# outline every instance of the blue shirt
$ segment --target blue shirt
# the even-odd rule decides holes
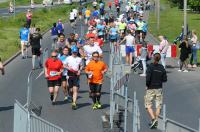
[[[113,26],[110,30],[111,34],[110,32],[110,39],[116,39],[118,35],[117,32],[117,28],[113,28]]]
[[[144,24],[142,28],[143,33],[144,32],[147,32],[148,28],[148,26],[146,22],[144,22]]]
[[[95,17],[98,17],[99,13],[99,11],[97,10],[95,10],[92,15]]]
[[[104,32],[105,26],[103,25],[98,24],[96,27],[98,31],[98,35],[103,35],[104,34],[103,30]]]
[[[60,30],[60,33],[63,33],[63,30],[62,23],[58,23],[57,28],[59,32]]]
[[[54,36],[54,35],[58,35],[58,29],[56,27],[52,27],[51,31],[51,35]]]
[[[28,41],[29,31],[30,33],[29,29],[25,28],[21,28],[20,31],[20,37],[21,41]]]
[[[58,57],[58,59],[62,61],[62,62],[65,66],[66,60],[68,56],[62,55],[59,54]],[[67,69],[65,67],[62,73],[63,76],[67,76]]]

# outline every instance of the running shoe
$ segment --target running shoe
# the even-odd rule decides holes
[[[54,97],[54,95],[52,93],[50,96],[50,100],[53,101]]]
[[[64,101],[67,101],[68,100],[68,96],[65,96],[64,99]]]
[[[100,108],[101,110],[102,106],[100,102],[96,102],[96,106],[99,110]]]
[[[182,72],[183,71],[179,69],[178,72]]]
[[[188,72],[188,70],[184,70],[183,72]]]
[[[150,126],[150,129],[156,129],[158,125],[158,121],[155,119],[153,119]]]
[[[77,109],[77,104],[76,103],[72,103],[72,109],[75,110]]]
[[[145,77],[147,75],[145,74],[140,74],[141,77]]]
[[[97,110],[98,109],[96,103],[92,105],[92,109],[95,110]]]

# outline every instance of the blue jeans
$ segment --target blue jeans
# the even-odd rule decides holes
[[[165,63],[166,55],[165,53],[161,53],[161,63],[164,67],[165,69],[166,65],[166,61]]]
[[[190,64],[197,64],[197,50],[196,46],[192,46],[192,52],[190,60]]]

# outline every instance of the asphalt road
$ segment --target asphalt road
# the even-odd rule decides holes
[[[49,99],[48,91],[46,81],[42,75],[38,80],[34,80],[33,87],[32,100],[38,105],[43,105],[42,113],[41,117],[57,125],[70,132],[81,132],[79,131],[88,132],[102,132],[101,118],[100,118],[109,108],[109,80],[110,79],[106,78],[103,87],[102,103],[105,109],[94,111],[91,109],[91,105],[92,101],[88,97],[88,87],[85,80],[86,80],[84,74],[81,78],[81,85],[79,97],[78,101],[79,109],[75,111],[71,111],[71,105],[63,102],[63,96],[61,88],[60,93],[58,100],[60,105],[52,106]],[[184,124],[197,129],[198,127],[198,119],[200,116],[200,111],[199,113],[200,106],[199,102],[200,98],[199,96],[200,92],[199,87],[200,83],[199,80],[200,76],[199,71],[199,67],[196,71],[191,71],[188,73],[179,73],[177,68],[167,68],[168,74],[168,82],[164,86],[164,102],[167,106],[167,117],[180,122]],[[24,105],[26,101],[27,81],[27,76],[31,69],[31,59],[21,60],[20,56],[14,60],[6,66],[6,76],[0,76],[0,132],[11,132],[13,129],[13,106],[15,99],[19,100]],[[130,78],[129,87],[129,97],[133,98],[133,91],[137,91],[137,97],[139,101],[140,110],[141,114],[141,132],[158,132],[155,130],[149,130],[148,127],[149,120],[143,105],[144,99],[143,100],[145,89],[145,78],[141,77],[136,74],[131,74]],[[51,46],[50,34],[46,33],[43,40],[43,48]],[[33,78],[35,78],[41,73],[41,69],[34,71],[34,75]],[[68,35],[72,30],[69,26],[65,25],[65,32],[66,30]],[[108,65],[108,52],[104,52],[105,60]],[[173,62],[178,63],[169,59],[168,64],[173,65]],[[80,32],[80,27],[77,27],[77,32],[81,33]],[[108,46],[105,46],[104,49],[106,50]],[[149,37],[149,41],[151,41],[151,37]]]

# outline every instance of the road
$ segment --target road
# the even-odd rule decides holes
[[[94,111],[91,109],[91,105],[92,101],[88,97],[88,87],[85,80],[86,80],[85,75],[81,75],[81,85],[79,97],[78,101],[79,109],[75,111],[71,111],[71,105],[63,102],[63,96],[61,88],[60,93],[58,100],[60,105],[52,106],[50,102],[49,97],[46,81],[42,75],[38,80],[34,80],[33,87],[32,100],[38,105],[42,105],[43,108],[41,117],[57,125],[70,132],[81,132],[79,131],[88,132],[102,132],[101,116],[109,109],[109,89],[110,87],[108,78],[106,78],[103,87],[102,103],[104,108],[105,109]],[[199,67],[196,71],[191,71],[188,73],[179,73],[177,68],[167,68],[168,74],[168,82],[164,86],[164,102],[167,106],[167,117],[180,122],[184,124],[197,129],[198,127],[198,119],[200,116],[200,111],[199,113],[200,106],[199,102],[200,98],[199,96],[200,92],[199,87],[200,84],[199,79],[200,78],[199,71]],[[20,56],[14,60],[6,66],[6,76],[0,76],[0,132],[12,132],[13,126],[13,106],[15,99],[19,100],[24,105],[26,101],[27,81],[27,76],[31,69],[31,59],[21,60]],[[149,130],[148,127],[149,120],[143,105],[144,99],[143,100],[145,89],[145,78],[141,77],[136,74],[131,74],[130,78],[129,87],[129,97],[133,98],[133,91],[137,91],[137,97],[139,101],[140,110],[141,114],[141,128],[140,132],[158,132],[155,130]],[[49,47],[51,43],[50,37],[50,33],[44,34],[43,44],[43,48]],[[66,23],[65,28],[65,32],[66,30],[68,35],[73,30]],[[41,73],[41,69],[34,71],[34,75],[33,78],[35,78]],[[108,52],[104,52],[105,60],[108,65]],[[174,65],[172,60],[170,58],[166,64]],[[151,42],[152,38],[148,36],[148,41]],[[104,48],[105,51],[108,47],[108,44]],[[79,32],[80,34],[80,30],[76,30]],[[77,25],[80,26],[80,23]],[[77,29],[80,29],[78,26]]]

